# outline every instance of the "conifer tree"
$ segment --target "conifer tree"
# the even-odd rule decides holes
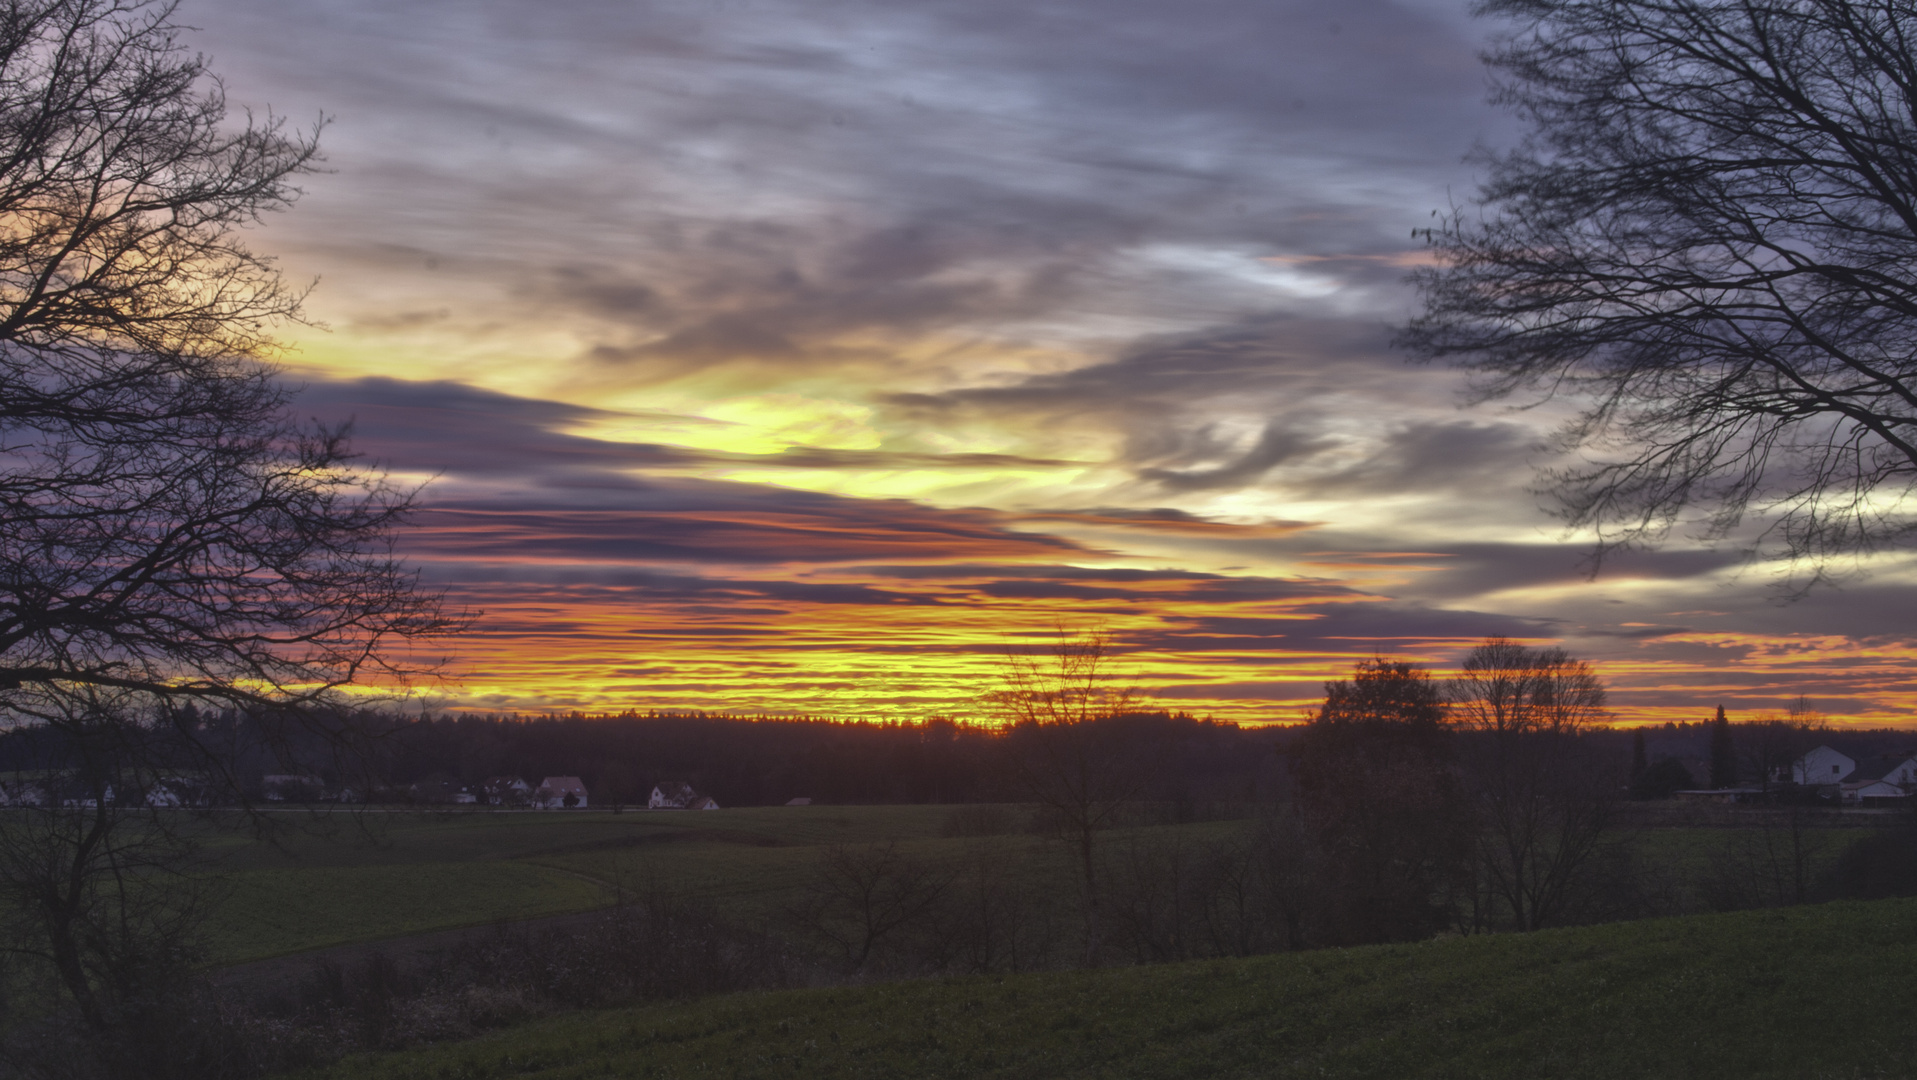
[[[1638,791],[1648,770],[1647,747],[1643,729],[1640,727],[1633,730],[1632,759],[1630,778],[1630,785],[1633,792]]]
[[[1716,789],[1735,787],[1737,780],[1737,764],[1730,726],[1724,708],[1719,705],[1711,725],[1711,788]]]

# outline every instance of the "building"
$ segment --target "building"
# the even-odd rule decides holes
[[[485,779],[480,786],[480,793],[484,802],[489,805],[508,806],[525,805],[531,801],[532,788],[522,778],[515,776],[497,776]]]
[[[1843,803],[1866,806],[1905,806],[1913,790],[1917,788],[1917,757],[1910,754],[1892,754],[1861,761],[1838,787]]]
[[[1909,752],[1882,755],[1860,760],[1820,744],[1791,765],[1791,779],[1800,784],[1820,788],[1846,805],[1893,806],[1904,805],[1917,788],[1917,755]]]
[[[1856,768],[1856,760],[1825,745],[1820,745],[1801,756],[1792,766],[1791,778],[1793,782],[1807,786],[1818,786],[1839,784],[1849,778]]]
[[[544,779],[538,788],[533,790],[531,798],[532,806],[545,809],[561,809],[586,808],[588,804],[588,793],[582,781],[577,776],[552,776]]]
[[[660,781],[653,789],[647,805],[649,809],[718,809],[716,802],[695,792],[689,784],[681,781]]]

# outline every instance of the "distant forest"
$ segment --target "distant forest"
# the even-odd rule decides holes
[[[654,783],[682,781],[725,806],[779,805],[797,797],[837,804],[1021,802],[1029,795],[1011,760],[1004,729],[940,719],[917,722],[868,722],[806,717],[749,717],[696,713],[569,714],[556,716],[461,714],[382,719],[372,737],[343,755],[293,747],[298,764],[276,752],[289,749],[258,721],[230,712],[181,718],[200,740],[239,748],[240,783],[257,797],[260,776],[289,771],[317,772],[328,787],[375,785],[377,799],[434,801],[495,776],[520,776],[535,786],[545,776],[579,776],[597,807],[643,804]],[[1306,726],[1242,726],[1165,712],[1137,712],[1096,721],[1143,778],[1136,801],[1156,804],[1176,817],[1209,816],[1225,808],[1287,800],[1294,777],[1289,751]],[[1733,723],[1731,730],[1740,782],[1752,782],[1819,742],[1857,757],[1917,749],[1917,733],[1892,729],[1789,728],[1781,739],[1778,724]],[[1640,731],[1647,760],[1682,762],[1697,786],[1707,786],[1711,753],[1710,722],[1632,727],[1593,725],[1578,736],[1596,760],[1627,769]],[[0,736],[0,773],[69,767],[49,729],[23,729]]]
[[[725,806],[779,805],[797,797],[838,804],[1017,802],[1025,797],[1005,762],[999,729],[938,719],[921,722],[865,722],[824,719],[655,713],[548,717],[457,715],[434,717],[391,731],[387,774],[393,784],[475,783],[493,775],[521,775],[534,784],[547,775],[581,776],[598,805],[643,802],[653,783],[681,780]],[[1170,713],[1136,713],[1100,721],[1140,756],[1155,762],[1146,798],[1176,804],[1246,803],[1274,798],[1281,780],[1278,753],[1287,728],[1247,728]]]

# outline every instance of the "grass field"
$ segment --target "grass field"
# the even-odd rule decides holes
[[[1563,930],[1187,964],[744,995],[550,1019],[475,1040],[401,1053],[356,1057],[308,1078],[392,1080],[667,1078],[1097,1077],[1112,1080],[1232,1077],[1835,1078],[1908,1076],[1917,1072],[1917,901],[1897,900],[1677,918]]]
[[[909,853],[932,860],[962,858],[976,841],[941,836],[955,809],[944,805],[869,807],[744,808],[692,813],[502,813],[466,812],[288,816],[300,825],[269,844],[237,831],[211,831],[204,837],[213,868],[231,888],[209,929],[215,963],[238,963],[311,949],[589,909],[610,904],[619,895],[664,886],[746,920],[770,913],[810,877],[823,846],[896,840]],[[1681,827],[1634,830],[1642,863],[1670,876],[1681,910],[1702,908],[1695,882],[1723,853],[1738,830]],[[1028,851],[1015,861],[1035,873],[1067,874],[1062,852],[1033,837],[1015,836],[1002,841]],[[1860,830],[1825,830],[1818,853],[1821,870]],[[1230,822],[1144,829],[1141,834],[1173,830],[1198,838],[1240,827]],[[1022,822],[1027,812],[1011,808],[1005,817]]]
[[[556,869],[518,861],[474,862],[252,870],[234,874],[207,928],[214,964],[227,964],[272,957],[303,950],[493,922],[595,909],[608,903],[608,891],[599,883]]]
[[[694,813],[455,813],[301,817],[271,844],[235,831],[210,831],[204,838],[209,860],[228,892],[207,929],[214,963],[239,963],[311,949],[607,906],[622,889],[637,891],[658,883],[751,913],[803,882],[823,845],[894,839],[932,849],[961,842],[936,840],[950,807],[752,808]]]

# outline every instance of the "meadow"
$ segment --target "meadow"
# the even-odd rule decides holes
[[[224,896],[206,929],[212,960],[224,966],[321,948],[607,907],[624,894],[664,886],[750,915],[802,884],[823,847],[897,840],[914,850],[958,852],[965,842],[939,838],[953,811],[947,806],[745,808],[703,812],[582,812],[288,813],[270,840],[216,822],[203,836],[207,872],[218,877]]]
[[[935,864],[974,858],[982,838],[948,834],[976,830],[981,807],[915,806],[762,807],[700,812],[573,812],[289,813],[271,841],[218,824],[203,835],[209,871],[220,878],[225,895],[206,930],[212,961],[220,966],[328,947],[598,909],[659,887],[691,897],[732,918],[753,922],[774,912],[810,880],[823,852],[832,846],[896,842],[901,851]],[[1704,879],[1731,845],[1753,835],[1753,830],[1680,824],[1632,828],[1621,834],[1676,911],[1705,911]],[[1016,850],[1020,873],[1041,875],[1056,888],[1072,888],[1063,850],[1023,831],[1031,811],[1022,807],[985,808],[986,824],[1012,833],[990,841]],[[1243,823],[1202,822],[1114,831],[1103,841],[1109,849],[1132,839],[1223,836]],[[1817,837],[1813,870],[1826,867],[1861,830],[1823,830]]]
[[[1917,1030],[1908,1019],[1917,1000],[1917,900],[1888,900],[1649,920],[1633,923],[1190,963],[748,994],[548,1018],[481,1038],[402,1052],[355,1056],[329,1069],[300,1074],[306,1080],[444,1080],[726,1077],[1094,1077],[1130,1080],[1227,1077],[1793,1077],[1880,1077],[1917,1073]]]

